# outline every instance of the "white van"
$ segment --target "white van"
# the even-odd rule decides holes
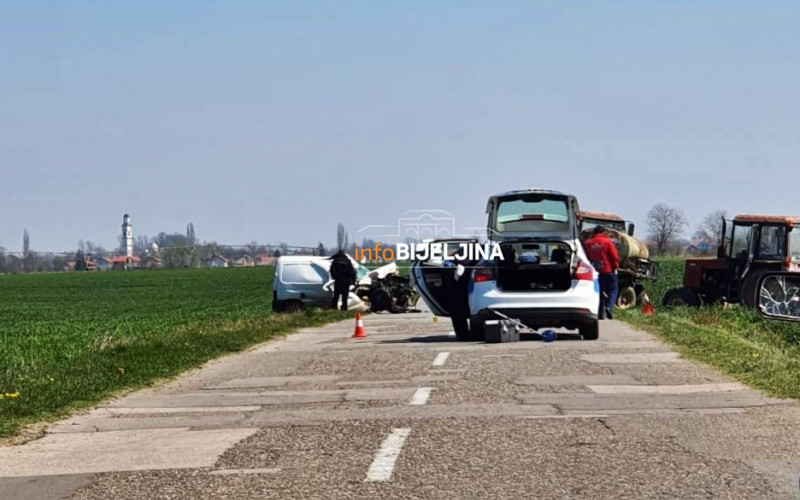
[[[307,306],[330,307],[333,296],[333,280],[330,275],[329,271],[331,263],[330,257],[310,256],[282,256],[277,260],[273,284],[273,293],[272,310],[277,312],[297,310]],[[369,287],[373,278],[384,278],[387,274],[397,273],[397,266],[393,263],[371,271],[366,267],[361,265],[348,255],[356,271],[359,287]],[[370,307],[355,292],[355,287],[352,287],[348,299],[348,310],[357,311],[367,311]]]

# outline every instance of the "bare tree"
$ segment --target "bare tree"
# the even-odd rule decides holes
[[[658,203],[650,209],[647,215],[648,226],[649,230],[649,238],[656,244],[657,254],[664,255],[670,243],[681,235],[688,224],[685,214],[680,210],[662,203]]]
[[[345,229],[344,225],[340,222],[337,227],[337,250],[340,249],[346,250],[348,245],[348,233]]]
[[[196,238],[195,230],[192,222],[191,222],[187,225],[186,236],[188,241],[190,245],[195,245],[197,241]]]
[[[718,242],[720,239],[723,225],[723,221],[727,216],[727,211],[719,209],[709,213],[706,215],[698,226],[694,234],[695,238],[708,242]]]

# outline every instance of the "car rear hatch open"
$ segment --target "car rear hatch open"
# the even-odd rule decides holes
[[[573,269],[575,260],[574,249],[565,241],[533,239],[509,240],[499,244],[504,258],[496,261],[497,275],[497,288],[505,292],[554,292],[565,291],[571,288],[573,277]]]
[[[531,189],[533,190],[512,191],[490,197],[487,204],[487,237],[493,241],[502,241],[508,239],[531,238],[547,238],[555,240],[570,240],[578,238],[577,215],[579,209],[576,197],[555,191]]]

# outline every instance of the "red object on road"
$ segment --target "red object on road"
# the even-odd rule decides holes
[[[356,324],[353,336],[350,338],[362,338],[367,337],[367,335],[364,328],[362,319],[360,313],[356,312]]]

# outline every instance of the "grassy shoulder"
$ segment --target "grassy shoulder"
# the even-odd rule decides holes
[[[88,407],[119,391],[147,386],[158,380],[172,377],[222,355],[239,351],[255,344],[300,328],[348,318],[349,314],[336,311],[311,310],[300,313],[274,315],[270,312],[272,268],[53,274],[14,276],[0,276],[0,344],[0,437],[14,435],[26,424],[57,419],[76,409]]]
[[[772,396],[800,399],[800,324],[762,320],[757,314],[742,307],[734,306],[724,309],[720,306],[693,308],[666,308],[660,305],[664,292],[674,286],[679,286],[682,278],[683,260],[679,259],[662,260],[659,280],[656,285],[647,289],[656,310],[655,316],[642,316],[638,310],[620,311],[616,317],[634,326],[657,335],[673,346],[685,357],[709,364],[753,387],[761,390]]]

